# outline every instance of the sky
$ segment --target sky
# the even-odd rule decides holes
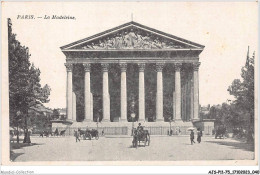
[[[51,88],[50,102],[45,104],[47,107],[56,108],[66,107],[66,80],[65,55],[61,52],[60,47],[70,43],[90,36],[131,21],[131,14],[133,14],[133,20],[141,24],[206,46],[200,56],[201,65],[199,71],[200,104],[204,106],[208,104],[220,104],[232,98],[227,91],[228,87],[234,79],[240,78],[241,68],[245,63],[248,45],[250,48],[250,55],[252,55],[253,51],[257,51],[258,45],[257,2],[251,2],[173,2],[130,2],[126,3],[120,2],[107,3],[101,2],[96,3],[92,2],[69,2],[65,3],[57,2],[19,2],[3,3],[3,21],[8,17],[12,19],[13,27],[13,32],[17,34],[17,38],[21,43],[29,48],[31,55],[30,61],[34,63],[41,71],[41,85],[48,84]],[[76,20],[51,20],[40,18],[32,20],[17,19],[17,15],[32,15],[44,17],[44,15],[65,15],[74,16]]]

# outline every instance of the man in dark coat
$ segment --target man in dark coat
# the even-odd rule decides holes
[[[194,139],[194,133],[192,129],[191,131],[190,137],[191,143],[192,146],[193,144],[194,142],[195,144]]]
[[[79,134],[80,134],[79,131],[75,130],[74,131],[74,135],[76,138],[76,142],[79,141],[80,143]]]
[[[201,128],[198,128],[197,135],[197,142],[200,143],[201,142],[202,132],[200,129]]]
[[[137,129],[138,131],[142,131],[143,130],[143,126],[141,126],[141,123],[139,123]]]

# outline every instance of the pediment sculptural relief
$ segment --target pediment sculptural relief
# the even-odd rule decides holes
[[[151,35],[151,34],[147,32],[143,32],[136,30],[131,29],[131,30],[119,32],[115,34],[104,37],[99,39],[95,41],[89,42],[82,47],[80,48],[83,49],[173,49],[173,48],[177,49],[184,48],[184,46],[180,44],[169,39],[164,38],[160,37],[157,35]]]

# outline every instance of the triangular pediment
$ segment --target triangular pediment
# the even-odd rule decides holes
[[[129,50],[133,49],[138,50],[146,50],[163,49],[170,50],[175,49],[173,50],[184,49],[203,49],[204,46],[169,34],[144,26],[135,22],[131,22],[106,31],[81,40],[75,42],[62,47],[60,48],[63,50],[106,50]]]

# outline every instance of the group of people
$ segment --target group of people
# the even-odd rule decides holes
[[[197,142],[200,143],[201,142],[201,138],[203,134],[202,133],[202,129],[201,131],[199,127],[197,130]],[[193,130],[191,130],[190,137],[191,144],[192,146],[194,142],[195,144],[194,138],[195,140],[195,134]]]
[[[175,130],[175,135],[181,135],[181,129],[178,127],[176,127]],[[174,135],[174,131],[171,129],[167,131],[168,135],[170,136]]]
[[[76,143],[77,142],[79,141],[80,143],[80,137],[85,133],[91,130],[87,129],[89,128],[87,126],[86,131],[84,131],[79,128],[77,129],[79,130],[74,130],[74,135],[76,139]],[[105,134],[104,130],[102,130],[101,135],[102,136],[106,135]],[[98,130],[96,130],[97,134],[98,136]],[[93,132],[93,129],[92,130]]]

